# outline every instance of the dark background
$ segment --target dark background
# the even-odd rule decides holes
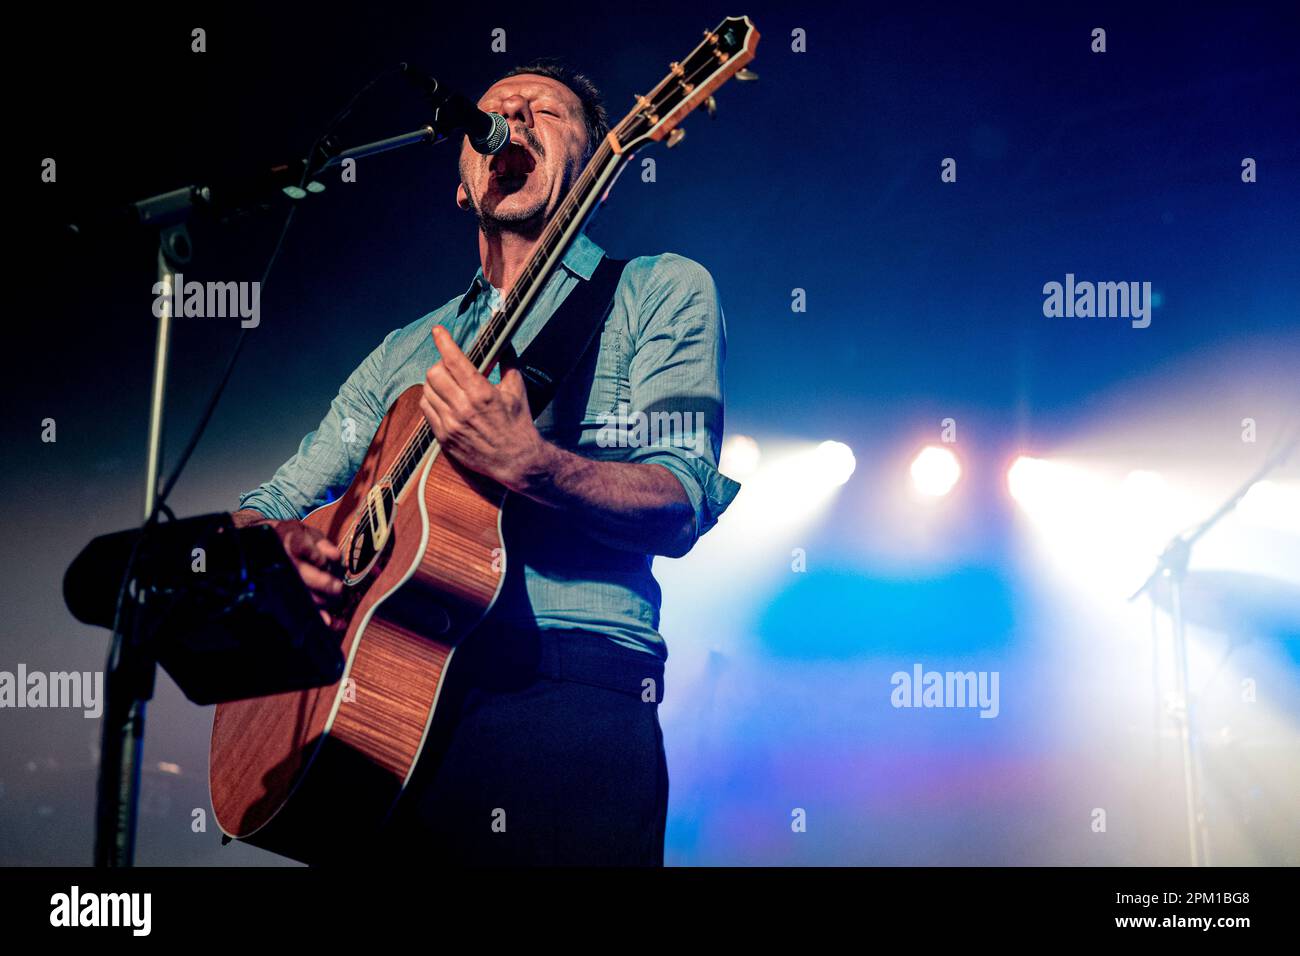
[[[1022,564],[1001,474],[1011,454],[1088,446],[1126,468],[1171,461],[1208,481],[1207,506],[1251,472],[1300,409],[1300,114],[1296,5],[709,5],[659,4],[188,8],[184,11],[32,9],[10,37],[15,132],[8,151],[25,205],[11,226],[3,477],[9,516],[0,669],[100,668],[105,635],[71,621],[60,598],[61,571],[88,538],[138,521],[152,337],[153,250],[147,233],[70,238],[59,226],[160,191],[301,154],[350,95],[380,71],[407,59],[475,97],[504,70],[538,55],[563,54],[601,86],[615,120],[724,14],[748,13],[762,32],[753,83],[724,86],[717,119],[692,115],[681,149],[656,148],[657,182],[626,172],[591,233],[614,256],[678,251],[711,269],[727,312],[727,432],[805,442],[833,438],[854,448],[859,470],[826,515],[797,542],[818,556],[814,573],[777,588],[736,576],[698,552],[682,563],[732,596],[724,627],[666,582],[665,632],[680,694],[663,709],[674,782],[669,862],[1171,862],[1180,854],[1176,778],[1147,779],[1148,752],[1110,724],[1115,673],[1136,686],[1125,705],[1145,714],[1144,685],[1116,658],[1093,659],[1095,686],[1059,648],[1077,617],[1042,587],[1042,567]],[[302,207],[262,298],[262,319],[208,433],[171,502],[181,515],[228,509],[291,453],[349,372],[382,337],[464,290],[477,264],[472,220],[454,207],[455,152],[444,144],[363,161],[356,184],[334,184]],[[89,791],[99,724],[67,713],[0,711],[0,863],[79,862],[89,857]],[[207,711],[189,705],[164,678],[149,729],[148,759],[182,768],[149,777],[141,853],[146,862],[271,862],[270,856],[189,833],[189,807],[205,806]],[[985,661],[1037,689],[992,732],[864,724],[860,681],[944,656]],[[886,491],[946,415],[960,421],[967,477],[940,560],[890,556]],[[173,456],[188,435],[238,333],[237,321],[179,320],[175,336],[166,443]],[[1041,287],[1070,271],[1081,279],[1151,281],[1161,301],[1145,331],[1118,320],[1044,318]],[[197,224],[191,278],[257,279],[279,228],[280,212],[223,229]],[[1272,777],[1219,808],[1237,821],[1240,800],[1258,801],[1223,845],[1239,862],[1296,862],[1297,834]],[[420,100],[390,77],[359,105],[338,136],[354,144],[425,123]],[[1101,780],[1126,829],[1103,848],[1059,819],[1081,782]],[[830,824],[789,846],[788,808],[811,803]],[[709,680],[718,714],[706,734],[692,708]],[[1265,762],[1296,767],[1294,722]],[[1270,665],[1295,686],[1295,644]],[[898,625],[873,638],[844,624],[869,619]],[[1259,420],[1260,445],[1242,446],[1239,421]],[[38,182],[42,158],[58,160],[57,184]],[[939,182],[942,158],[957,158],[958,182]],[[1090,30],[1107,29],[1108,52],[1090,53]],[[207,53],[190,53],[192,27],[207,29]],[[918,624],[914,609],[938,606],[954,613]],[[775,565],[787,564],[791,540],[770,541]],[[1241,183],[1244,156],[1257,159],[1258,183]],[[507,30],[508,53],[490,52],[493,28]],[[42,419],[57,420],[57,443],[40,442]],[[791,52],[792,29],[807,30],[807,53]],[[790,311],[792,289],[806,289],[807,313]]]

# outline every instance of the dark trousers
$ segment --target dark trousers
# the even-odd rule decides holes
[[[662,865],[669,777],[657,709],[663,694],[663,665],[654,656],[615,645],[608,637],[582,631],[509,631],[489,625],[473,633],[455,652],[430,735],[411,780],[381,836],[379,850],[386,859],[471,865]]]

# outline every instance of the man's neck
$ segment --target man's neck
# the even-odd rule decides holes
[[[485,278],[504,295],[508,293],[523,271],[540,237],[541,229],[535,232],[496,231],[490,235],[479,229],[480,260]]]

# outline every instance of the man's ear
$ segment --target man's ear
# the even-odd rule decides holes
[[[468,210],[471,208],[469,196],[463,181],[458,184],[456,191],[456,203],[459,208],[463,210]]]

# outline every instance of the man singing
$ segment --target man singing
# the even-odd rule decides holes
[[[503,591],[486,621],[456,650],[432,735],[376,851],[426,862],[662,865],[668,778],[658,713],[667,648],[658,630],[661,592],[650,570],[653,555],[682,556],[713,526],[740,488],[716,470],[723,425],[724,323],[715,285],[702,265],[671,253],[632,259],[622,271],[607,319],[593,343],[592,357],[564,380],[547,410],[535,423],[518,370],[482,376],[464,354],[495,307],[519,278],[538,239],[610,127],[598,93],[587,78],[551,62],[516,68],[489,88],[477,105],[508,119],[512,144],[495,157],[462,146],[456,202],[477,217],[480,268],[464,294],[386,338],[345,381],[321,423],[269,482],[242,496],[235,518],[240,526],[271,520],[325,616],[344,588],[334,573],[341,556],[336,546],[298,519],[346,490],[388,406],[408,387],[423,383],[422,409],[442,448],[462,465],[508,488],[502,523],[509,558]],[[513,339],[520,353],[571,292],[589,279],[605,253],[584,234],[576,237]],[[698,435],[609,442],[610,422],[667,410],[702,426]]]

